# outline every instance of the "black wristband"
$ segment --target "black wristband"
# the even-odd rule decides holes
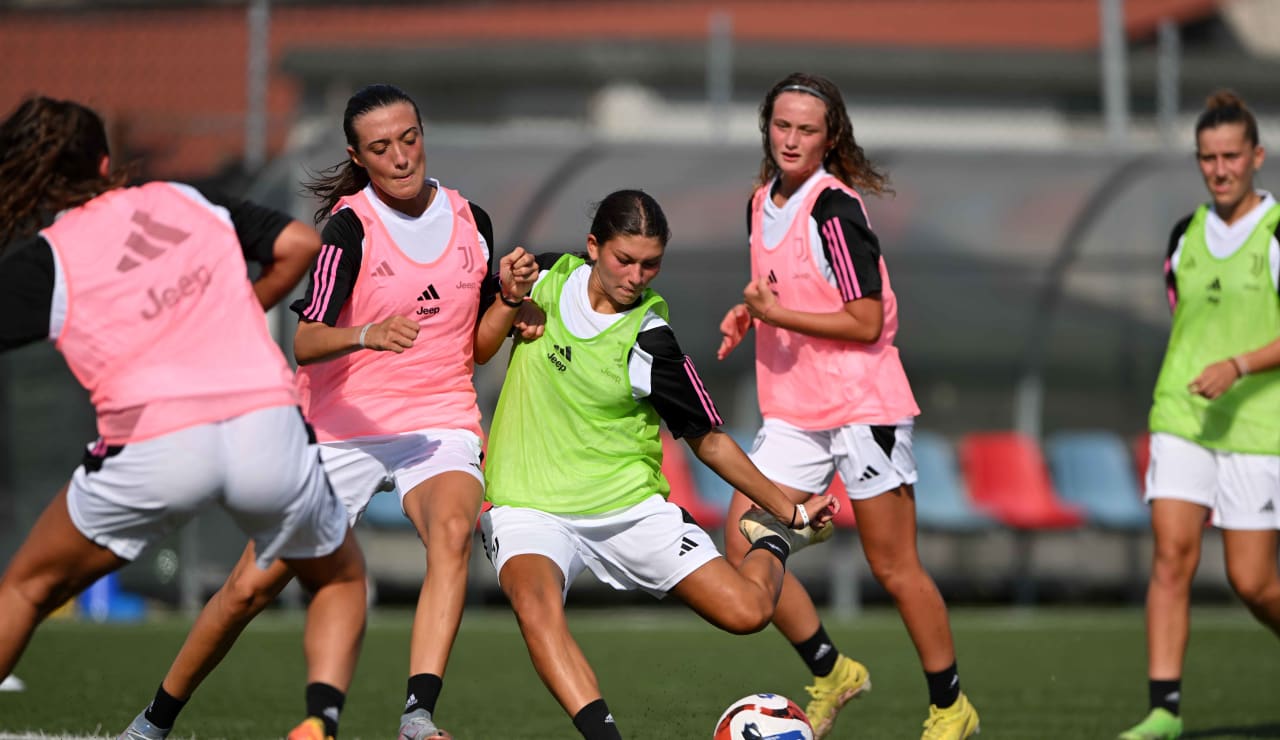
[[[508,299],[504,292],[499,291],[498,296],[502,303],[510,307],[517,308],[521,307],[524,303],[524,298],[514,299]]]

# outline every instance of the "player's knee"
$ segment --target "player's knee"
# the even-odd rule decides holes
[[[1157,547],[1155,551],[1152,566],[1152,580],[1161,584],[1172,585],[1190,580],[1194,573],[1197,563],[1196,551],[1193,545],[1186,543],[1169,543]]]
[[[79,590],[73,584],[45,578],[29,578],[21,580],[7,579],[0,587],[13,590],[19,600],[27,603],[42,618],[75,596]]]
[[[428,528],[428,535],[426,541],[430,557],[436,559],[465,560],[469,558],[474,534],[474,523],[463,517],[451,517],[431,524]]]
[[[238,617],[250,618],[263,610],[273,600],[275,593],[267,585],[249,578],[238,578],[233,575],[220,590],[220,600],[224,609],[229,613]]]
[[[1269,573],[1260,573],[1250,569],[1236,568],[1228,571],[1228,579],[1233,589],[1242,601],[1252,608],[1257,608],[1265,605],[1270,601],[1280,597],[1280,586]]]
[[[732,634],[741,635],[756,633],[766,628],[770,623],[773,615],[774,605],[769,600],[762,598],[743,598],[734,600],[732,604],[727,604],[717,616],[716,624],[722,629]]]

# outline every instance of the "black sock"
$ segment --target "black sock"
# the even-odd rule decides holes
[[[1163,708],[1175,715],[1180,715],[1180,678],[1171,680],[1149,680],[1149,704],[1152,709]]]
[[[820,623],[817,631],[808,639],[798,643],[793,643],[793,647],[804,661],[813,675],[817,677],[828,676],[834,668],[839,654],[824,628]]]
[[[785,566],[787,558],[790,553],[790,548],[788,544],[781,536],[775,535],[768,535],[754,542],[749,550],[763,550],[777,557]]]
[[[319,718],[324,722],[326,736],[337,737],[339,716],[345,701],[345,694],[340,690],[328,684],[316,682],[307,684],[305,691],[306,706],[307,716]]]
[[[179,700],[168,694],[161,685],[157,690],[155,696],[145,712],[145,719],[155,726],[162,729],[172,729],[180,712],[188,700]]]
[[[420,708],[434,715],[437,702],[442,689],[442,678],[434,674],[425,673],[413,675],[409,678],[407,684],[407,699],[404,712],[407,713]]]
[[[958,699],[960,692],[960,686],[957,669],[957,665],[954,661],[950,667],[935,673],[925,672],[931,705],[935,706],[941,709],[949,707]]]
[[[604,700],[601,698],[587,704],[573,717],[573,723],[585,740],[621,740],[621,736]]]

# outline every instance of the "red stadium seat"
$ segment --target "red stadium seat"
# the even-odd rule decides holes
[[[680,506],[693,517],[699,526],[708,531],[722,527],[725,521],[725,511],[704,501],[700,496],[688,461],[680,447],[684,443],[679,442],[664,429],[661,433],[663,460],[661,471],[669,483],[671,490],[668,500]]]
[[[1078,508],[1062,500],[1054,489],[1045,461],[1037,444],[1027,436],[1014,432],[990,432],[966,435],[960,443],[961,464],[973,501],[1003,524],[1020,529],[1063,529],[1081,526],[1085,517]]]
[[[1135,467],[1137,471],[1139,481],[1145,486],[1146,475],[1150,460],[1150,436],[1149,432],[1142,432],[1134,437],[1132,441],[1132,451]]]
[[[853,507],[840,476],[836,473],[833,477],[831,484],[825,492],[834,497],[839,504],[840,508],[833,520],[834,525],[843,529],[856,529],[856,521]]]

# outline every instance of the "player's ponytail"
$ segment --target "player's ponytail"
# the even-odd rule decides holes
[[[1254,148],[1259,144],[1258,126],[1254,115],[1245,102],[1238,94],[1229,89],[1219,89],[1211,94],[1206,101],[1205,108],[1198,118],[1195,130],[1197,138],[1202,131],[1222,125],[1238,123],[1244,125],[1244,134]]]
[[[368,185],[370,181],[366,170],[348,159],[322,171],[303,183],[304,189],[320,199],[321,204],[314,213],[314,221],[318,224],[328,216],[341,198],[358,192]],[[347,144],[354,150],[359,150],[359,141],[354,125],[355,120],[373,110],[397,103],[406,102],[412,106],[421,129],[421,114],[415,102],[401,88],[386,84],[373,84],[360,89],[348,101],[344,112],[343,129]]]
[[[124,184],[128,176],[122,171],[111,171],[104,175],[101,170],[103,161],[109,154],[105,125],[97,113],[78,103],[37,96],[26,100],[0,124],[0,193],[0,253],[11,242],[34,234],[60,211],[78,206],[106,191]]]

